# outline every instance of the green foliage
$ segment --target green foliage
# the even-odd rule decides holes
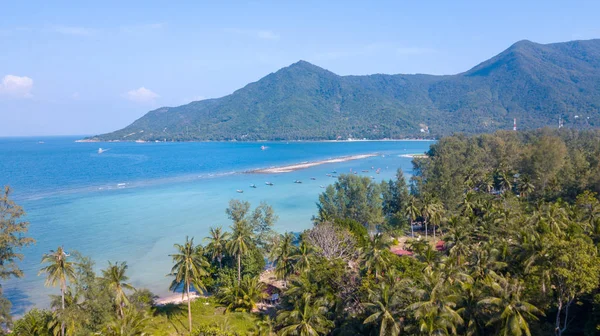
[[[370,179],[371,178],[349,174],[341,174],[333,185],[329,185],[323,193],[319,197],[319,202],[317,205],[319,210],[318,221],[325,221],[339,219],[351,219],[356,221],[368,228],[373,228],[383,223],[384,219],[382,209],[381,186]]]
[[[19,278],[23,277],[23,273],[16,262],[23,259],[23,255],[19,251],[23,248],[35,242],[33,239],[25,236],[28,231],[29,223],[20,219],[26,215],[23,208],[16,204],[10,197],[11,190],[7,185],[0,193],[0,279],[6,280],[12,277]],[[1,286],[0,289],[0,329],[10,326],[12,320],[10,315],[11,303],[7,299],[2,296]]]
[[[449,135],[455,132],[479,133],[512,128],[513,118],[517,118],[519,128],[530,129],[557,124],[558,117],[562,115],[567,127],[588,128],[600,125],[598,110],[600,99],[598,91],[600,43],[597,39],[544,45],[521,40],[498,55],[465,72],[451,76],[401,75],[340,76],[304,61],[297,62],[244,87],[225,97],[198,101],[177,107],[163,107],[150,112],[130,125],[116,132],[92,137],[98,140],[157,140],[164,141],[215,140],[330,140],[349,137],[374,139]],[[423,133],[419,130],[425,127],[429,133]]]
[[[28,311],[24,316],[17,320],[12,330],[12,334],[16,335],[25,336],[51,336],[52,334],[49,325],[53,318],[52,314],[53,313],[47,310],[42,310],[34,308]]]

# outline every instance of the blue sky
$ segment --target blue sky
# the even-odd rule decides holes
[[[545,43],[600,37],[600,1],[277,1],[204,2],[102,1],[1,1],[0,6],[0,136],[36,135],[95,134],[122,128],[148,111],[161,106],[178,106],[194,100],[224,96],[282,67],[303,59],[339,74],[408,73],[453,74],[465,71],[522,39]]]

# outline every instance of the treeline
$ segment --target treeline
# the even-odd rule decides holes
[[[210,301],[222,305],[224,314],[247,314],[256,318],[255,325],[243,331],[208,321],[192,321],[194,305],[188,303],[188,330],[194,335],[540,335],[597,335],[600,331],[600,259],[597,254],[600,238],[600,202],[597,195],[598,159],[600,152],[600,133],[540,130],[529,132],[504,132],[473,137],[455,136],[444,139],[431,147],[427,158],[415,159],[415,174],[408,185],[400,170],[396,179],[379,183],[356,175],[342,175],[320,195],[313,228],[297,234],[276,234],[271,229],[277,217],[268,205],[262,204],[252,211],[249,203],[233,200],[226,211],[231,221],[230,229],[212,228],[203,245],[187,238],[184,244],[175,246],[172,289],[185,295],[196,290],[210,295]],[[124,276],[125,264],[112,264],[99,275],[78,270],[86,262],[76,261],[75,279],[85,272],[106,294],[105,299],[92,290],[89,298],[70,300],[69,291],[77,293],[78,280],[72,281],[65,288],[65,308],[56,302],[51,310],[33,310],[15,323],[14,330],[38,316],[47,316],[41,325],[64,328],[71,335],[99,332],[109,335],[110,325],[121,325],[114,335],[123,335],[127,325],[140,327],[127,335],[139,335],[157,330],[134,319],[155,316],[161,310],[128,288]],[[88,301],[90,306],[97,304],[107,310],[104,318],[97,318],[85,308]],[[45,274],[50,276],[56,253],[45,256]],[[70,320],[65,317],[70,310],[79,312]],[[265,257],[273,270],[265,273]],[[279,281],[269,281],[270,274]]]

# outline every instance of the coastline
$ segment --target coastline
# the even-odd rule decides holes
[[[344,162],[363,159],[376,156],[380,154],[373,153],[369,154],[364,154],[356,155],[334,158],[323,160],[310,162],[306,162],[282,166],[257,169],[248,171],[245,173],[254,174],[273,174],[288,173],[303,169],[321,165],[326,164]]]
[[[175,304],[175,305],[183,303],[187,303],[187,296],[182,296],[182,294],[177,293],[162,297],[158,297],[155,301],[155,305],[160,306],[171,304]],[[195,292],[191,292],[190,295],[190,301],[194,301],[194,300],[199,298],[202,297]]]

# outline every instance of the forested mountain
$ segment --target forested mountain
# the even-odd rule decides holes
[[[465,72],[451,76],[415,75],[396,75],[340,76],[304,61],[297,62],[244,87],[225,97],[200,101],[177,107],[163,107],[150,112],[130,125],[118,131],[90,138],[98,140],[279,140],[367,138],[372,139],[414,137],[436,137],[456,132],[479,133],[512,128],[513,118],[517,118],[519,129],[531,129],[546,126],[556,127],[562,117],[565,127],[590,128],[600,125],[600,39],[549,44],[539,44],[528,41],[517,42],[505,51]]]

